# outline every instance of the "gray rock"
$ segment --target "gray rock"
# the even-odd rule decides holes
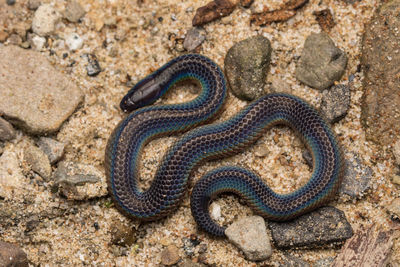
[[[270,152],[270,151],[267,145],[265,144],[261,144],[259,145],[255,148],[254,152],[257,157],[263,157],[267,156]]]
[[[320,111],[323,116],[329,121],[327,122],[333,123],[337,122],[344,117],[347,113],[350,106],[350,88],[346,85],[336,85],[331,88],[322,92],[322,99],[320,107]]]
[[[397,75],[400,73],[400,55],[399,51],[400,35],[397,30],[400,29],[400,18],[399,14],[400,0],[384,1],[381,6],[377,8],[369,24],[365,25],[365,31],[362,41],[362,54],[360,60],[364,75],[363,84],[364,94],[362,100],[362,104],[361,121],[365,130],[367,139],[372,141],[384,147],[393,145],[400,136],[400,96],[399,92],[400,84],[400,80]]]
[[[86,13],[82,6],[76,1],[72,0],[73,1],[69,1],[66,7],[65,14],[65,18],[69,20],[71,22],[78,22],[85,14]]]
[[[0,197],[4,198],[13,199],[14,196],[19,194],[21,189],[23,188],[25,184],[24,182],[25,178],[23,174],[22,170],[20,166],[20,162],[17,156],[17,153],[6,149],[3,153],[0,158]]]
[[[69,199],[80,200],[85,200],[93,198],[107,195],[107,190],[106,179],[103,173],[98,170],[93,166],[72,162],[63,161],[58,163],[58,167],[53,176],[55,183],[58,188],[60,195],[64,196]]]
[[[188,51],[192,51],[194,50],[203,43],[206,37],[206,33],[204,29],[196,27],[192,27],[194,28],[189,29],[185,37],[183,44],[184,48]]]
[[[283,264],[280,265],[280,267],[309,267],[310,265],[306,262],[299,258],[289,254],[285,254],[284,258],[283,259]]]
[[[41,1],[39,0],[29,0],[28,3],[28,9],[33,10],[37,10],[41,4]]]
[[[240,220],[230,225],[225,231],[226,236],[232,243],[243,251],[245,255],[246,259],[253,261],[265,260],[270,257],[272,253],[272,249],[270,243],[269,238],[266,231],[266,226],[263,218],[259,216],[252,216]]]
[[[0,117],[0,141],[8,141],[14,139],[16,135],[16,133],[14,129],[11,124],[7,121]]]
[[[40,148],[47,156],[51,164],[53,164],[60,160],[64,153],[65,144],[61,142],[59,142],[51,138],[45,137],[40,137],[38,141],[37,140],[37,144]]]
[[[358,155],[354,153],[350,153],[351,155],[350,159],[346,160],[346,164],[344,176],[343,181],[339,189],[339,193],[342,195],[346,195],[352,198],[362,198],[367,190],[369,189],[373,173],[371,168],[363,164],[360,159]]]
[[[85,55],[87,59],[88,63],[86,67],[88,77],[89,76],[96,76],[101,72],[101,68],[98,62],[97,57],[93,54],[88,54],[86,55]]]
[[[17,246],[13,244],[5,242],[0,241],[0,266],[9,267],[28,267],[28,261],[26,253],[20,248]]]
[[[33,134],[41,134],[52,133],[58,130],[61,125],[74,111],[83,98],[83,94],[80,90],[70,79],[54,69],[44,56],[37,52],[29,50],[25,50],[14,46],[8,46],[4,47],[0,47],[0,78],[0,113],[4,115],[11,123]]]
[[[332,257],[326,257],[328,258],[324,258],[317,261],[313,264],[313,267],[330,267],[332,264],[334,260],[334,258]]]
[[[16,0],[6,0],[6,3],[11,6],[12,4],[13,6],[16,2]]]
[[[327,244],[342,242],[351,237],[353,233],[351,226],[348,222],[343,212],[333,207],[322,207],[310,213],[303,215],[292,221],[279,223],[275,222],[270,222],[269,224],[271,231],[272,237],[277,247],[282,248],[309,247],[318,247]]]
[[[398,140],[397,140],[393,146],[393,154],[395,158],[396,164],[399,165],[400,165],[400,139]]]
[[[47,36],[53,33],[54,33],[56,23],[57,23],[60,18],[60,16],[56,10],[49,4],[40,5],[40,6],[35,12],[32,22],[32,28],[33,32],[41,36]]]
[[[230,48],[225,58],[225,71],[227,79],[233,92],[239,99],[252,100],[257,98],[264,94],[264,87],[271,57],[271,48],[270,41],[266,38],[260,35],[258,35],[239,42]]]
[[[333,83],[341,78],[345,70],[347,63],[347,56],[343,51],[336,47],[334,43],[326,33],[320,33],[318,34],[311,34],[306,40],[300,60],[296,67],[296,78],[308,86],[321,90],[325,89],[332,85]]]
[[[31,166],[32,170],[38,174],[45,180],[49,180],[52,172],[50,162],[47,156],[41,149],[37,147],[32,144],[29,143],[25,146],[24,151],[24,160]]]

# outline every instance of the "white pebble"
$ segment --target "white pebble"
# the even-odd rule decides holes
[[[32,36],[32,42],[34,47],[37,51],[41,51],[43,48],[46,42],[46,39],[43,37],[41,37],[37,35],[36,34],[33,38]]]
[[[212,219],[217,221],[218,220],[221,218],[221,206],[215,202],[210,205],[211,212],[210,214]]]
[[[55,29],[55,25],[59,19],[61,17],[60,16],[57,12],[51,5],[45,4],[46,5],[42,5],[36,10],[32,23],[32,28],[33,32],[41,36],[45,36],[49,35],[53,33]]]
[[[69,49],[73,51],[73,50],[77,50],[81,48],[83,45],[83,40],[79,35],[75,33],[70,33],[66,38],[66,43]]]

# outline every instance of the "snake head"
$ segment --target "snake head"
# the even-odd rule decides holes
[[[149,78],[141,81],[130,89],[128,93],[124,96],[120,103],[120,108],[125,112],[130,112],[134,110],[151,104],[155,102],[161,95],[162,88],[162,84],[158,82],[154,79]]]

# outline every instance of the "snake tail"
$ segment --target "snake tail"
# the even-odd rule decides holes
[[[255,101],[237,115],[229,120],[228,123],[212,126],[224,132],[229,132],[229,141],[233,147],[238,147],[252,139],[257,139],[260,134],[273,125],[282,124],[289,126],[300,136],[313,155],[313,171],[311,177],[305,185],[290,194],[277,194],[266,185],[258,175],[249,170],[240,167],[230,166],[218,168],[204,175],[194,186],[191,196],[191,210],[197,224],[206,231],[218,236],[224,236],[225,228],[219,225],[211,219],[209,212],[209,205],[212,200],[222,193],[234,193],[244,200],[256,213],[267,219],[278,221],[286,221],[292,219],[323,205],[334,197],[343,179],[344,165],[340,148],[332,131],[329,126],[314,108],[298,97],[282,94],[270,94]]]

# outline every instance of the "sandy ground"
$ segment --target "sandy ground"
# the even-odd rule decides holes
[[[59,22],[56,32],[59,38],[51,38],[50,47],[56,53],[51,57],[47,51],[43,51],[57,68],[71,77],[85,93],[84,103],[63,126],[55,137],[60,141],[67,143],[65,159],[96,166],[102,170],[105,146],[109,135],[117,123],[125,116],[118,108],[120,99],[129,88],[126,84],[130,75],[132,84],[183,52],[178,52],[181,40],[190,27],[196,8],[205,5],[207,1],[146,0],[142,1],[115,0],[110,1],[80,0],[87,13],[81,23]],[[351,107],[348,115],[333,127],[345,151],[353,151],[360,155],[363,163],[371,167],[374,173],[370,194],[360,200],[346,201],[342,198],[332,204],[343,211],[355,230],[361,225],[377,224],[387,229],[390,219],[384,208],[399,194],[388,179],[394,170],[391,157],[367,141],[360,123],[360,103],[363,92],[361,84],[362,74],[356,72],[360,54],[361,41],[364,25],[370,18],[378,3],[374,0],[368,0],[349,4],[343,1],[312,0],[289,21],[260,27],[249,25],[250,9],[237,8],[231,15],[204,26],[207,36],[199,51],[222,66],[226,52],[234,43],[259,33],[271,41],[273,52],[268,80],[280,79],[287,83],[293,94],[303,97],[318,108],[322,94],[302,84],[294,78],[295,67],[307,35],[321,31],[312,11],[330,8],[337,25],[328,33],[336,45],[347,53],[349,60],[345,75],[340,82],[345,83],[351,73],[356,77],[351,84]],[[59,218],[48,220],[27,239],[21,238],[19,233],[8,233],[2,238],[6,241],[17,242],[26,251],[31,262],[43,266],[67,265],[124,266],[155,266],[159,264],[161,251],[170,243],[180,248],[181,259],[185,258],[182,239],[194,233],[208,247],[206,254],[207,262],[219,266],[278,266],[284,253],[275,248],[271,258],[261,263],[253,263],[246,261],[238,250],[226,240],[214,238],[197,230],[189,209],[189,197],[185,198],[181,207],[169,217],[160,221],[139,226],[138,239],[122,256],[111,242],[111,230],[116,221],[122,221],[125,225],[138,226],[138,222],[128,220],[109,204],[110,198],[103,198],[84,202],[69,202],[51,194],[48,189],[39,189],[36,198],[40,209],[66,202],[69,207],[75,207],[78,211]],[[311,173],[301,155],[304,146],[289,128],[277,127],[267,132],[255,146],[236,156],[222,161],[206,163],[196,170],[193,180],[197,180],[206,172],[218,166],[232,164],[246,166],[258,172],[273,189],[281,193],[290,192],[305,183]],[[143,188],[148,186],[163,154],[176,137],[154,140],[147,146],[143,155],[141,171]],[[217,201],[222,207],[223,223],[228,224],[240,217],[251,214],[251,210],[243,205],[234,197],[225,197]],[[328,256],[335,256],[341,248],[324,248],[309,250],[297,250],[288,252],[311,263]],[[160,103],[181,102],[195,97],[193,88],[181,87],[169,94]],[[81,56],[87,53],[96,54],[103,71],[96,77],[86,76],[86,60]],[[225,120],[247,104],[231,95],[219,120]],[[74,52],[68,50],[63,39],[68,33],[78,33],[84,40],[84,47]],[[254,155],[255,148],[263,143],[271,150],[267,156],[261,158]],[[267,5],[271,10],[280,6],[280,1],[256,1],[252,7]],[[63,1],[42,1],[52,3],[61,12],[67,4]],[[18,140],[6,145],[18,151]],[[290,164],[286,164],[281,155],[290,155]],[[115,35],[123,36],[122,40],[116,40]],[[99,225],[98,231],[93,226],[95,222]],[[396,250],[393,257],[400,257]],[[63,58],[63,53],[68,53],[68,57]]]

